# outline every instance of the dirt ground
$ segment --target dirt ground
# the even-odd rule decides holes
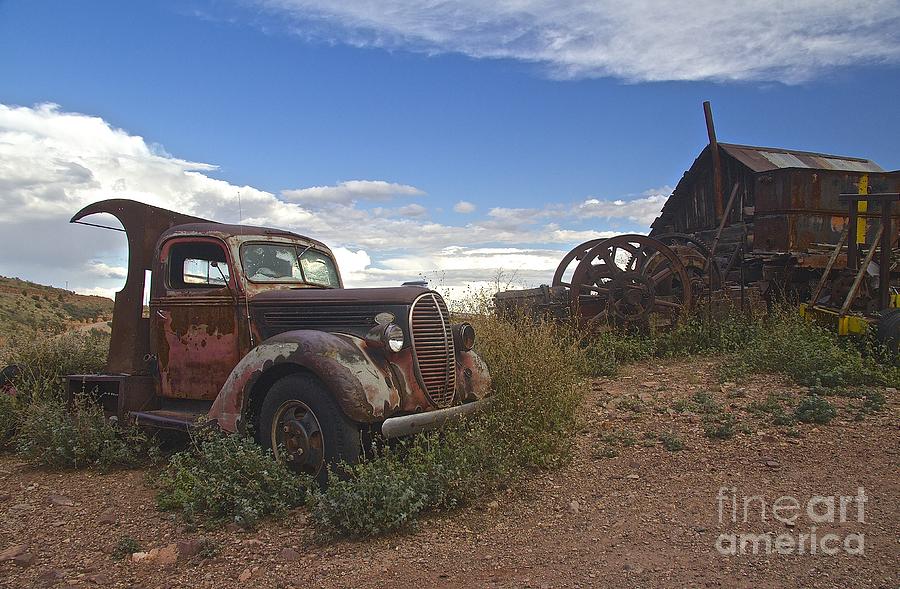
[[[772,393],[797,396],[803,391],[774,376],[760,376],[738,385],[720,385],[715,377],[716,358],[665,363],[654,362],[631,366],[616,378],[594,381],[584,403],[584,420],[573,463],[560,471],[531,477],[516,488],[455,512],[431,516],[412,531],[371,540],[323,542],[316,539],[302,509],[279,521],[269,521],[253,532],[188,530],[169,514],[157,512],[145,471],[51,473],[30,469],[11,455],[0,457],[0,550],[25,544],[27,567],[10,561],[0,563],[0,587],[212,587],[394,587],[398,588],[465,587],[528,588],[587,587],[900,587],[900,397],[888,389],[885,409],[858,422],[844,409],[829,426],[774,426],[770,417],[753,415],[746,407]],[[120,539],[129,535],[145,550],[205,537],[216,554],[179,559],[175,562],[115,560],[110,553]],[[698,392],[709,392],[739,417],[736,436],[725,440],[708,439],[703,433],[703,415],[685,402]],[[730,534],[767,534],[733,555],[724,555],[716,548],[730,548]],[[791,520],[790,497],[794,497],[801,513],[791,524],[773,518],[771,507],[779,499],[782,519]],[[816,532],[817,554],[811,554],[807,538],[803,555],[788,544]],[[827,497],[847,496],[842,523],[837,497],[833,524],[829,520]],[[783,554],[766,551],[762,538],[772,541],[779,537]],[[826,498],[813,501],[814,522],[805,509],[815,495]],[[744,497],[750,497],[747,521],[743,522]],[[767,502],[766,520],[762,520],[761,501]],[[830,398],[843,409],[847,399]],[[863,487],[865,502],[856,497]]]

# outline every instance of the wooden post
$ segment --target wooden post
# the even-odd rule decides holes
[[[705,117],[709,140],[709,146],[712,158],[714,178],[715,197],[714,199],[716,219],[717,221],[721,220],[723,213],[723,183],[721,165],[721,160],[716,136],[710,102],[704,100],[703,105]]]
[[[880,298],[879,310],[884,311],[889,308],[890,300],[890,263],[892,250],[893,236],[892,218],[893,199],[885,198],[881,203],[882,207],[881,226],[881,255],[879,265],[879,290]],[[871,247],[874,251],[875,243],[873,242]]]

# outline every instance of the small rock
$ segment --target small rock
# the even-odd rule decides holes
[[[249,569],[244,569],[238,578],[238,581],[243,583],[247,581],[251,578],[252,574],[251,570]]]
[[[173,543],[158,549],[156,560],[161,565],[170,565],[175,563],[178,560],[177,545]]]
[[[779,468],[781,464],[774,460],[767,460],[765,463],[766,466],[772,468]]]
[[[203,548],[204,544],[203,540],[199,539],[190,539],[186,540],[180,541],[177,544],[177,551],[179,560],[185,560],[193,557],[200,553]]]
[[[104,585],[108,585],[112,582],[109,576],[103,573],[96,573],[85,578],[89,581],[94,584],[103,586]]]
[[[695,531],[699,533],[703,533],[707,531],[707,528],[702,526],[699,526],[695,528]]]
[[[70,507],[74,506],[75,504],[74,500],[64,496],[52,494],[48,496],[48,502],[55,506]]]
[[[18,556],[27,552],[27,545],[23,544],[14,545],[7,548],[0,552],[0,561],[14,560]]]
[[[639,475],[635,474],[629,474],[624,478],[634,480],[639,479]]]
[[[117,514],[115,509],[110,507],[102,511],[98,519],[101,523],[110,524],[116,524],[118,520]]]
[[[656,381],[648,381],[641,383],[642,384],[640,385],[646,388],[654,388],[659,387],[660,383]]]
[[[43,583],[52,584],[64,577],[63,573],[56,569],[48,569],[39,574],[38,579],[40,581]]]
[[[568,508],[571,513],[575,514],[579,513],[580,509],[580,503],[576,500],[574,500],[569,503]]]
[[[264,544],[261,540],[253,538],[254,539],[248,539],[243,542],[247,546],[261,546]]]
[[[488,502],[487,507],[490,509],[495,509],[499,507],[499,502],[495,500]]]
[[[285,548],[279,552],[279,558],[287,562],[295,562],[299,561],[301,556],[299,552],[291,548]]]
[[[18,566],[22,568],[26,568],[30,566],[34,563],[35,557],[34,553],[26,552],[16,556],[12,559],[14,563]]]
[[[157,552],[155,549],[147,552],[136,552],[131,555],[131,561],[135,563],[150,562],[155,558]]]
[[[10,494],[6,493],[0,493],[0,501],[4,502],[10,500],[12,496]]]

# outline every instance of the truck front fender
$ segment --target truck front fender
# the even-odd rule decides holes
[[[400,394],[383,357],[368,353],[365,341],[357,337],[312,330],[297,330],[281,333],[263,342],[248,353],[234,368],[216,398],[208,414],[224,431],[235,432],[242,426],[241,420],[256,384],[272,369],[294,367],[307,370],[317,376],[331,393],[349,419],[363,423],[383,420],[400,406]]]

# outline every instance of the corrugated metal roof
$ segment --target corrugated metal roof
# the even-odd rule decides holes
[[[748,167],[755,172],[764,172],[787,168],[801,168],[858,172],[885,172],[879,165],[867,159],[824,154],[818,153],[783,149],[719,143],[720,147],[727,153]]]

